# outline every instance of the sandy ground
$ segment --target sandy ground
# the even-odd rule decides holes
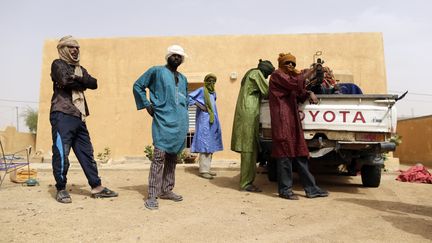
[[[296,178],[295,192],[301,195],[299,201],[289,201],[276,197],[276,184],[268,181],[265,174],[258,174],[256,182],[265,191],[261,193],[239,192],[238,187],[239,175],[238,168],[219,168],[217,178],[210,181],[197,177],[197,165],[187,166],[180,165],[177,169],[176,192],[183,195],[185,201],[177,202],[161,200],[159,211],[148,211],[143,204],[143,199],[146,195],[148,170],[143,167],[124,167],[106,166],[101,168],[100,172],[104,184],[121,194],[117,199],[92,199],[84,176],[80,168],[72,168],[69,172],[69,188],[73,200],[73,204],[60,204],[54,200],[55,190],[53,178],[49,167],[39,169],[38,178],[41,186],[27,187],[6,180],[0,189],[0,242],[432,242],[432,185],[424,184],[402,183],[395,180],[396,173],[384,174],[380,188],[362,188],[360,177],[345,177],[333,175],[318,175],[317,180],[319,185],[331,192],[329,198],[307,199]]]

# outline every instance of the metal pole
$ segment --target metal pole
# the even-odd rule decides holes
[[[16,108],[16,119],[17,125],[16,123],[17,127],[16,125],[17,132],[19,132],[19,107],[18,106],[14,107]]]

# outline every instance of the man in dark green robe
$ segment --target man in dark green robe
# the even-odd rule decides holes
[[[257,68],[250,69],[245,75],[242,80],[241,86],[237,101],[233,124],[231,146],[231,150],[241,153],[240,189],[253,192],[260,192],[261,190],[253,184],[255,178],[258,149],[259,149],[258,142],[259,123],[260,105],[261,99],[268,96],[268,87],[269,89],[267,78],[275,69],[271,62],[259,60],[259,63]]]

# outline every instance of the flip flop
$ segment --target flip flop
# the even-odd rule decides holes
[[[212,176],[217,176],[217,173],[213,172],[214,171],[209,171],[208,174],[210,174]]]
[[[117,197],[118,195],[119,194],[111,190],[106,187],[103,190],[97,193],[92,193],[91,197],[92,196],[94,198],[102,198]]]

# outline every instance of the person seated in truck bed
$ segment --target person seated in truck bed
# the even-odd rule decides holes
[[[317,63],[311,64],[314,70],[311,76],[305,80],[306,89],[315,93],[316,94],[334,94],[338,92],[337,82],[334,75],[332,70],[328,66],[323,66],[320,58]],[[301,72],[306,72],[311,69],[305,69]]]
[[[316,68],[313,74],[310,79],[306,79],[306,89],[315,93],[316,94],[363,94],[359,86],[353,83],[339,83],[336,79],[334,75],[332,70],[327,66],[322,65],[324,62],[319,59],[318,63],[314,63],[312,66]],[[301,71],[304,72],[308,71],[310,69],[305,69]]]
[[[342,94],[363,94],[362,89],[361,91],[360,87],[353,83],[338,83],[337,86],[337,92],[335,93]]]

